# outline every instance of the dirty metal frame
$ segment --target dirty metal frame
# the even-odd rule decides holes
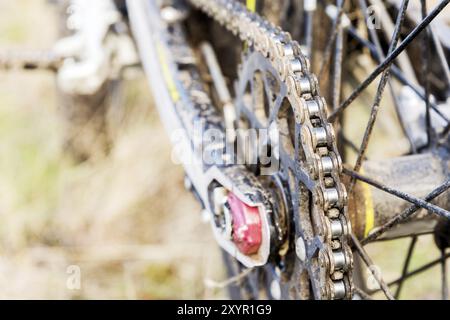
[[[173,142],[179,144],[180,150],[187,151],[180,159],[193,189],[210,215],[214,216],[214,200],[211,196],[215,187],[223,187],[238,196],[241,201],[250,206],[260,208],[260,216],[262,223],[262,243],[257,253],[250,255],[244,255],[239,251],[234,243],[224,236],[214,223],[214,218],[210,219],[215,238],[224,250],[236,258],[248,268],[264,265],[269,257],[271,246],[271,229],[270,225],[271,213],[270,196],[264,190],[256,178],[242,165],[231,165],[205,164],[201,157],[202,153],[193,138],[194,123],[201,123],[204,128],[216,130],[225,134],[223,120],[212,104],[206,92],[202,89],[193,53],[187,44],[180,26],[175,23],[171,24],[172,34],[168,31],[167,22],[163,20],[159,14],[160,9],[154,1],[134,0],[127,2],[131,26],[141,57],[144,70],[150,82],[150,87],[157,102],[156,105],[166,130],[170,134],[179,131],[181,139]],[[187,73],[190,78],[190,87],[180,79],[179,71]]]

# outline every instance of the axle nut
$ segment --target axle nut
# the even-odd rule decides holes
[[[246,255],[250,255],[256,253],[260,248],[262,241],[262,223],[258,207],[253,207],[249,206],[239,199],[236,195],[231,192],[228,193],[227,201],[230,207],[232,228],[233,232],[233,241],[241,252]]]

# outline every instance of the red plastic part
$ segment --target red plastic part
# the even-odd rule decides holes
[[[258,207],[253,207],[249,206],[239,199],[236,195],[231,192],[229,192],[227,199],[230,206],[232,219],[233,239],[234,242],[238,248],[243,254],[250,255],[256,253],[261,245],[262,239],[262,228],[261,219]]]

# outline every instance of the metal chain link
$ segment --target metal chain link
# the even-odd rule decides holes
[[[281,79],[287,85],[290,101],[296,101],[296,105],[292,107],[296,120],[301,124],[301,142],[306,160],[304,164],[308,169],[310,177],[315,181],[317,186],[313,192],[315,233],[322,238],[323,245],[318,254],[318,259],[321,271],[326,273],[325,281],[321,285],[320,299],[334,299],[351,298],[353,292],[352,277],[353,261],[352,252],[348,244],[351,228],[347,213],[347,194],[344,186],[339,179],[342,171],[342,163],[338,152],[333,127],[328,123],[326,112],[327,108],[325,100],[320,96],[317,78],[310,71],[309,60],[302,54],[299,43],[292,40],[290,35],[257,14],[249,11],[246,7],[237,1],[223,0],[189,0],[193,5],[203,11],[267,58],[278,72]]]
[[[52,51],[21,51],[18,50],[14,51],[10,51],[0,52],[0,70],[21,69],[26,69],[30,70],[39,69],[47,70],[56,71],[62,63],[63,59]]]

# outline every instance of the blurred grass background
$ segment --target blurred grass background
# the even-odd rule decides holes
[[[141,75],[127,82],[125,90],[125,105],[128,115],[110,157],[77,165],[63,153],[63,131],[52,73],[11,71],[0,75],[0,298],[43,298],[56,299],[79,298],[124,298],[226,298],[226,292],[205,287],[205,279],[223,280],[225,276],[221,265],[222,261],[209,226],[201,221],[199,206],[183,186],[183,170],[169,161],[171,149],[167,136],[152,105],[145,81]],[[53,45],[57,32],[54,8],[43,0],[0,0],[0,48],[47,49]],[[399,275],[408,243],[408,239],[369,245],[368,249],[388,282]],[[439,265],[405,283],[402,298],[440,298]],[[419,242],[410,267],[414,268],[437,257],[439,253],[435,248],[430,237],[422,237]],[[65,284],[68,278],[67,269],[71,264],[81,267],[81,290],[69,290]],[[381,136],[389,125],[379,122],[375,134]],[[367,109],[354,107],[361,119],[367,119]],[[369,98],[362,96],[360,104],[371,103]]]
[[[152,106],[145,79],[139,74],[125,86],[125,105],[128,115],[110,157],[77,165],[63,153],[63,134],[54,77],[51,73],[38,71],[30,72],[12,71],[0,74],[0,298],[101,298],[209,298],[224,297],[224,292],[207,289],[204,285],[205,278],[220,280],[224,278],[220,264],[221,259],[208,225],[201,222],[200,207],[183,187],[183,169],[170,161],[171,146]],[[45,1],[27,0],[10,1],[0,0],[0,48],[49,49],[56,39],[56,10]],[[69,265],[78,265],[81,270],[81,290],[70,290],[65,286],[69,276],[66,272]]]

